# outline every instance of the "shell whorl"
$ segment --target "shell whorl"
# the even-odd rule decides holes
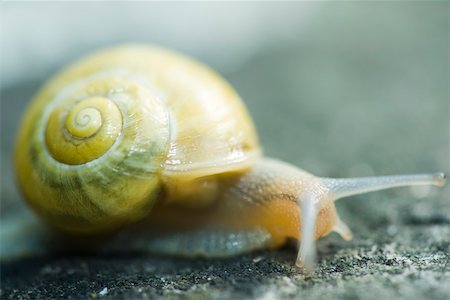
[[[66,87],[59,87],[58,92],[42,90],[26,116],[18,143],[19,150],[16,160],[19,182],[29,203],[52,224],[69,231],[88,232],[110,229],[141,218],[150,211],[148,206],[153,204],[160,189],[160,173],[170,142],[170,130],[169,117],[166,105],[145,86],[131,78],[112,72],[68,83]]]
[[[78,165],[83,164],[98,158],[109,150],[121,133],[123,125],[123,119],[122,114],[117,104],[107,98],[98,96],[94,96],[82,100],[73,105],[65,103],[52,112],[47,123],[45,134],[46,144],[51,155],[59,162],[71,165]]]

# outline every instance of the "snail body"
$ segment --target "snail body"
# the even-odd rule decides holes
[[[215,252],[227,255],[257,248],[273,248],[284,244],[287,238],[302,240],[297,263],[313,261],[314,240],[335,231],[348,240],[352,233],[337,215],[334,202],[338,198],[379,189],[414,184],[444,184],[443,174],[399,176],[353,179],[332,179],[316,177],[294,166],[275,160],[263,157],[254,125],[240,97],[228,83],[207,67],[191,59],[171,51],[153,46],[127,45],[99,52],[85,58],[64,70],[46,84],[36,96],[25,115],[17,138],[15,164],[18,183],[26,201],[47,223],[64,231],[85,234],[116,230],[141,220],[154,228],[183,229],[205,227],[224,228],[235,232],[254,231],[262,232],[263,237],[253,244],[256,235],[243,235],[237,242],[238,247],[228,253],[219,249],[200,252],[208,256],[215,256]]]

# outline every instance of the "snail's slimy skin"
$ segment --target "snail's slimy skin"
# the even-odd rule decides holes
[[[334,201],[342,197],[391,187],[420,184],[442,185],[445,181],[442,174],[353,179],[336,179],[318,178],[298,168],[279,161],[263,158],[254,125],[240,97],[226,81],[207,67],[189,58],[165,49],[149,46],[129,45],[98,52],[79,61],[55,76],[36,95],[25,115],[17,137],[15,162],[18,184],[26,200],[47,223],[64,231],[86,234],[117,230],[140,220],[140,230],[175,231],[185,235],[187,243],[180,243],[181,239],[166,239],[162,248],[172,253],[185,253],[188,243],[193,255],[219,256],[231,255],[260,248],[274,248],[284,244],[288,238],[302,240],[297,265],[314,261],[314,240],[335,231],[346,239],[351,239],[351,232],[337,215]],[[192,230],[192,240],[187,230]]]
[[[263,158],[247,171],[222,174],[196,179],[194,183],[184,182],[188,189],[186,193],[166,194],[164,200],[154,207],[148,216],[137,225],[123,231],[119,237],[112,245],[108,244],[107,249],[143,251],[188,256],[223,257],[265,248],[273,249],[284,245],[288,239],[301,240],[302,215],[300,210],[305,193],[314,192],[318,206],[317,221],[314,229],[314,238],[317,239],[335,231],[346,239],[350,239],[351,233],[338,217],[330,190],[323,186],[320,179],[291,165],[276,160]],[[203,201],[195,195],[207,194],[213,201]],[[170,190],[175,189],[171,185]],[[159,236],[156,240],[155,235]]]
[[[333,200],[329,190],[321,184],[320,179],[295,167],[277,160],[264,158],[260,160],[246,172],[225,174],[211,178],[206,179],[209,184],[215,180],[217,188],[212,192],[206,184],[205,191],[209,196],[214,195],[215,201],[206,205],[197,202],[198,207],[192,207],[192,200],[180,197],[173,199],[167,199],[151,212],[147,222],[147,228],[156,228],[160,230],[175,231],[181,228],[230,228],[247,230],[261,228],[270,234],[270,238],[264,245],[268,247],[275,248],[284,244],[288,238],[300,239],[301,216],[299,206],[301,207],[302,195],[309,191],[315,194],[319,204],[315,235],[316,239],[327,235],[332,231],[337,229],[338,218]]]

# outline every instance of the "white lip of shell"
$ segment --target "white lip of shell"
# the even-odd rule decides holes
[[[178,164],[176,167],[170,166],[166,163],[163,172],[167,178],[178,174],[179,175],[187,173],[192,176],[200,176],[207,175],[216,174],[239,169],[245,169],[254,165],[261,156],[263,152],[259,149],[256,149],[250,152],[246,152],[245,155],[239,156],[234,159],[230,159],[230,157],[225,157],[222,161],[218,161],[214,162],[208,161],[197,163],[192,163],[181,168]]]

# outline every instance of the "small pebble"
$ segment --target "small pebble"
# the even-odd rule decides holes
[[[108,291],[108,288],[106,287],[102,289],[99,293],[100,296],[104,296],[107,295]]]

